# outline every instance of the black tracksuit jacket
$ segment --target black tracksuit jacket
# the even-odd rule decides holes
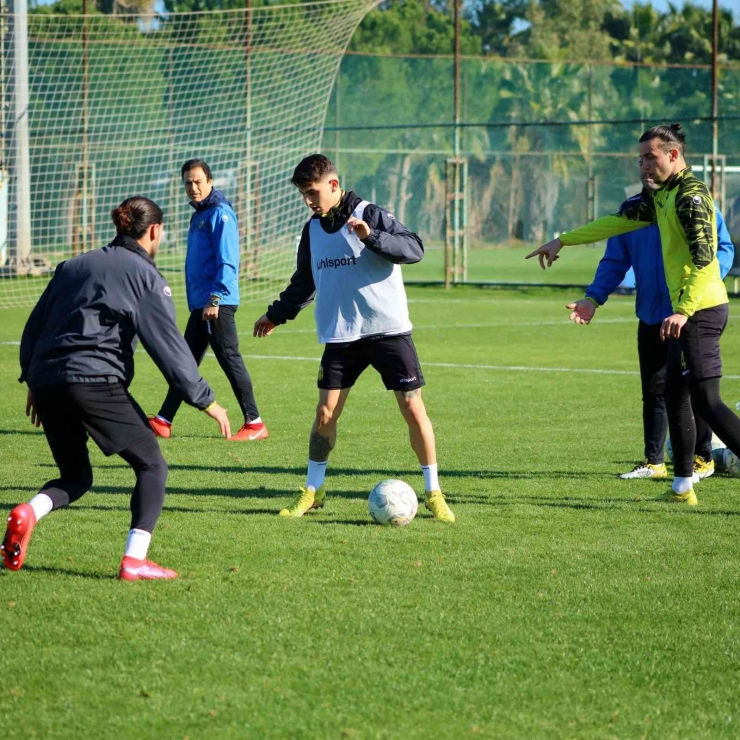
[[[201,378],[193,356],[177,327],[171,291],[149,254],[132,238],[118,235],[109,245],[61,263],[29,317],[23,332],[20,351],[21,382],[26,382],[32,391],[50,385],[78,383],[121,383],[128,387],[134,377],[134,353],[139,339],[172,388],[176,389],[190,405],[203,410],[214,401],[214,394],[206,382]]]

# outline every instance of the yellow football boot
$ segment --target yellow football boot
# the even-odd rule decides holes
[[[326,493],[324,484],[317,491],[301,488],[299,493],[289,507],[283,509],[279,512],[279,516],[286,517],[302,517],[308,510],[322,508],[324,505]]]
[[[679,494],[671,490],[653,500],[657,501],[661,501],[669,503],[679,503],[686,504],[690,506],[697,506],[698,500],[694,491],[693,488],[684,493]]]
[[[643,479],[662,479],[667,477],[668,473],[667,469],[664,463],[654,464],[649,463],[645,460],[636,466],[630,471],[619,476],[622,480]]]
[[[706,460],[702,457],[698,455],[694,457],[693,472],[693,483],[696,483],[708,477],[712,476],[715,472],[715,464],[713,459]]]
[[[455,523],[456,517],[449,507],[444,496],[440,490],[425,492],[425,507],[433,513],[435,520],[447,523]]]

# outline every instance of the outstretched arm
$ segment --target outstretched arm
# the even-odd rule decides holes
[[[558,252],[565,246],[592,243],[623,234],[648,226],[655,221],[654,205],[650,196],[644,195],[636,204],[624,209],[621,213],[609,215],[596,220],[586,225],[562,234],[557,238],[528,254],[526,258],[538,257],[542,270],[552,266],[553,262],[558,259]]]

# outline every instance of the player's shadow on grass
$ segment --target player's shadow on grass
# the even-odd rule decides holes
[[[48,573],[56,575],[63,575],[76,578],[83,578],[95,580],[117,580],[117,574],[112,572],[110,573],[99,573],[62,568],[45,566],[35,566],[25,564],[22,570],[34,573]]]
[[[20,435],[43,436],[44,432],[40,429],[36,430],[14,430],[0,429],[0,435],[7,435],[11,436]]]
[[[317,519],[307,516],[303,518],[303,520],[311,523],[325,526],[330,525],[371,526],[378,526],[375,522],[370,519]]]
[[[165,505],[163,511],[164,515],[170,512],[192,514],[221,514],[241,516],[244,515],[277,515],[280,507],[269,508],[220,509],[216,508],[188,507],[169,506],[165,500]],[[105,511],[124,511],[129,512],[130,508],[126,506],[87,504],[82,504],[78,501],[66,508],[65,511],[71,512],[88,510]]]
[[[595,471],[591,472],[577,471],[549,470],[536,471],[530,470],[453,470],[444,469],[440,471],[441,478],[462,478],[516,480],[551,479],[577,479],[582,480],[601,479],[615,475],[612,471]],[[221,473],[258,474],[287,474],[305,476],[306,466],[296,467],[272,466],[230,466],[182,464],[169,464],[169,471],[186,471],[201,472],[208,471]],[[371,475],[388,477],[393,476],[416,476],[421,474],[419,469],[365,468],[350,468],[338,466],[330,466],[331,475]],[[102,469],[130,469],[128,465],[115,463],[96,466]],[[53,463],[39,463],[38,467],[57,468]],[[290,495],[291,491],[282,491],[281,495]],[[168,492],[177,490],[168,488]]]

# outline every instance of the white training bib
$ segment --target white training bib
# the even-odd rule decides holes
[[[315,315],[319,343],[348,342],[374,335],[392,335],[410,332],[413,327],[409,319],[407,302],[400,265],[391,263],[365,247],[357,235],[349,231],[346,224],[338,232],[331,234],[324,232],[319,219],[313,218],[309,226],[309,238],[313,276],[316,290],[315,303]],[[362,201],[353,212],[353,217],[362,220],[368,201]]]

